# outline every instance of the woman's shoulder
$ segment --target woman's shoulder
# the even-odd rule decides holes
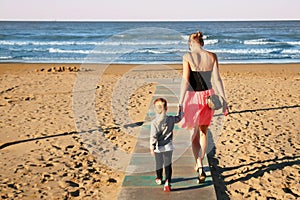
[[[206,55],[209,57],[212,62],[215,62],[217,60],[217,56],[214,52],[206,50],[204,51],[206,51]]]
[[[217,55],[213,52],[208,50],[205,50],[207,54],[209,54],[211,56],[215,57]]]
[[[187,59],[191,57],[191,52],[187,52],[183,55],[183,59]]]

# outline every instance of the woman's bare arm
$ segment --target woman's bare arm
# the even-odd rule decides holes
[[[218,60],[216,54],[213,54],[214,58],[213,74],[212,75],[213,81],[217,91],[223,99],[224,101],[223,107],[223,111],[226,117],[227,113],[228,115],[228,110],[226,98],[225,93],[223,82],[221,78],[221,77],[219,69]]]
[[[183,59],[183,72],[181,84],[181,89],[179,101],[179,104],[182,105],[184,100],[185,94],[187,90],[189,83],[190,68],[189,64],[187,60]]]
[[[222,97],[226,102],[226,99],[223,83],[220,75],[218,62],[217,57],[214,53],[214,55],[215,60],[214,58],[213,75],[212,73],[213,80],[215,84],[217,92],[218,92]]]

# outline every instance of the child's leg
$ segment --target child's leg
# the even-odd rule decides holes
[[[164,185],[169,185],[171,184],[172,172],[172,157],[173,151],[166,151],[168,152],[164,152],[164,158],[163,156],[165,169],[166,179],[166,184]]]
[[[162,179],[163,167],[163,154],[161,153],[155,153],[156,169],[156,174],[158,179]]]

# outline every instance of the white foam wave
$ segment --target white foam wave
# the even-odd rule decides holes
[[[287,44],[294,45],[300,45],[300,41],[295,41],[291,42],[287,42]]]
[[[253,40],[245,40],[243,43],[247,45],[262,45],[271,44],[272,43],[273,45],[274,42],[270,42],[265,39],[255,39]]]
[[[212,50],[216,53],[222,53],[239,54],[265,54],[274,52],[279,51],[281,51],[281,49],[277,48],[268,49],[266,48],[263,48],[259,49],[218,49]]]
[[[282,52],[282,53],[291,54],[300,54],[300,49],[284,49]]]
[[[0,41],[0,45],[18,46],[29,45],[34,45],[39,46],[39,45],[43,46],[48,45],[74,45],[77,43],[75,42],[60,41],[44,42],[27,41]]]
[[[25,41],[0,41],[0,45],[17,46],[31,45],[42,46],[48,46],[46,45],[53,46],[73,45],[92,45],[97,46],[95,45],[115,46],[123,45],[132,46],[152,45],[174,45],[187,44],[183,41],[148,41],[144,42],[118,41],[103,41],[99,42],[93,41],[83,41],[85,42],[79,41],[55,41],[45,42]]]
[[[300,45],[300,41],[270,41],[266,39],[262,38],[261,39],[247,40],[246,39],[243,43],[247,45],[265,45],[272,44],[270,45],[278,44],[282,44],[280,45],[284,44],[295,45]]]
[[[25,48],[21,48],[11,47],[7,49],[10,51],[17,51],[15,52],[20,51],[25,52],[23,51],[30,52],[44,52],[48,51],[48,49],[42,48],[27,48],[29,49]]]
[[[0,41],[0,45],[13,46],[24,46],[28,45],[39,46],[60,46],[79,45],[90,45],[95,46],[99,45],[106,46],[121,46],[119,45],[126,46],[144,46],[149,45],[147,46],[156,45],[185,45],[187,44],[188,36],[182,36],[183,40],[168,40],[166,41],[158,40],[140,41],[116,39],[117,40],[110,39],[103,41]],[[217,44],[219,41],[216,39],[209,39],[205,40],[205,45],[210,45]]]
[[[12,56],[0,56],[0,60],[5,60],[13,58]]]
[[[189,35],[181,35],[182,39],[187,42],[189,38]]]
[[[123,54],[129,52],[127,51],[108,51],[92,50],[67,50],[55,48],[49,48],[49,53],[63,53],[80,54]]]
[[[8,45],[13,46],[18,45],[22,46],[20,45],[28,45],[28,42],[13,41],[0,41],[0,45]]]
[[[73,53],[84,54],[88,54],[92,52],[91,50],[66,50],[54,48],[49,48],[49,53]]]
[[[188,51],[184,49],[165,49],[157,50],[146,49],[142,50],[138,50],[134,52],[141,53],[145,53],[160,54],[175,53],[184,53]]]
[[[109,41],[105,42],[101,42],[96,44],[98,45],[115,46],[123,45],[132,46],[136,46],[157,45],[176,45],[185,44],[185,42],[181,41],[164,41],[166,42],[160,41],[155,41],[141,42],[137,42],[121,41]]]
[[[56,48],[50,48],[48,49],[49,53],[62,53],[81,54],[123,54],[132,52],[139,53],[148,53],[157,54],[176,53],[183,53],[188,51],[184,49],[164,49],[160,50],[144,49],[126,49],[120,50],[122,49],[114,50],[110,50],[112,51],[106,50],[100,50],[96,49],[88,50],[68,50]]]
[[[220,41],[217,39],[213,39],[209,40],[210,39],[206,40],[203,42],[207,45],[213,45],[218,43]]]
[[[49,48],[48,51],[50,53],[57,53],[78,54],[124,54],[133,52],[134,53],[143,53],[148,54],[146,53],[157,54],[163,54],[174,53],[181,54],[187,52],[187,49],[145,49],[131,48],[133,49],[127,48],[107,49],[103,50],[95,48],[96,49],[84,50],[71,50],[56,48]],[[299,54],[300,50],[298,49],[291,49],[271,48],[262,48],[258,49],[217,49],[211,50],[216,53],[238,54],[264,54],[280,52],[288,54]]]
[[[217,39],[206,39],[209,37],[205,35],[204,34],[203,38],[206,45],[212,45],[217,43],[220,41]],[[187,42],[189,38],[189,35],[181,35],[181,37],[184,41],[184,43],[188,43]]]
[[[122,45],[127,46],[134,46],[155,45],[185,45],[187,44],[188,36],[182,36],[183,40],[173,41],[147,41],[143,42],[139,41],[129,41],[123,40],[115,41],[111,40],[103,41],[52,41],[45,42],[39,41],[0,41],[0,45],[17,46],[33,45],[38,46],[48,46],[46,45],[53,46],[74,45],[90,45],[95,46],[99,45],[108,46],[118,46]],[[248,45],[257,45],[278,44],[300,45],[300,41],[285,41],[287,42],[279,41],[269,41],[266,39],[256,39],[252,40],[247,40],[243,41],[243,44]],[[213,45],[219,43],[219,39],[207,39],[204,41],[206,45]],[[231,42],[231,40],[224,40],[227,41]]]

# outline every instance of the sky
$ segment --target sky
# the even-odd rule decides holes
[[[21,20],[78,21],[174,21],[183,21],[190,20],[194,21],[217,20],[295,20],[300,20],[300,0],[205,0],[115,0],[0,0],[0,20]]]

